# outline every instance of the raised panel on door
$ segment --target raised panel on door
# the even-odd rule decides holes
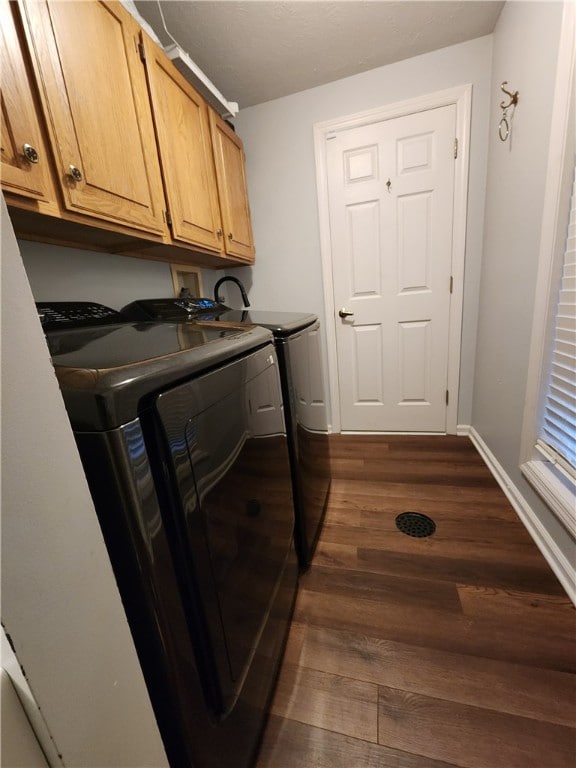
[[[379,223],[381,214],[380,204],[378,200],[367,199],[365,202],[353,203],[346,208],[351,274],[351,298],[359,298],[378,295],[381,278],[380,252],[381,248]]]
[[[41,2],[33,0],[24,4],[30,27],[46,109],[49,131],[65,205],[69,210],[155,233],[162,233],[166,230],[163,215],[164,199],[144,69],[138,51],[138,25],[120,3],[86,2]]]
[[[219,252],[223,249],[221,222],[207,108],[206,103],[178,71],[170,60],[157,45],[143,35],[143,39],[150,92],[169,209],[173,238]]]
[[[407,195],[398,199],[397,212],[398,233],[397,248],[398,290],[399,294],[430,290],[431,261],[430,240],[432,205],[431,191],[424,192]]]
[[[335,306],[352,314],[335,318],[342,429],[369,431],[445,431],[446,421],[446,391],[448,359],[454,170],[453,147],[455,108],[449,106],[344,131],[328,140],[327,155]]]
[[[55,202],[55,192],[51,175],[48,154],[42,133],[33,93],[33,86],[25,52],[18,28],[17,6],[7,0],[0,0],[0,64],[1,86],[0,96],[1,110],[1,172],[2,188],[6,191],[40,201]]]
[[[399,375],[397,379],[398,389],[396,396],[397,402],[401,405],[416,405],[426,406],[430,404],[431,400],[432,366],[431,333],[430,320],[398,322]]]
[[[248,261],[253,261],[255,252],[253,239],[246,181],[244,152],[241,140],[227,124],[217,114],[210,110],[210,119],[220,204],[224,234],[224,246],[227,254]]]
[[[382,356],[383,347],[382,340],[382,324],[365,324],[352,327],[352,401],[355,405],[368,406],[383,404],[385,399],[384,392],[383,361]]]

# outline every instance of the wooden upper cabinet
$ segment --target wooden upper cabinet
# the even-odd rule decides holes
[[[17,8],[6,0],[0,0],[1,148],[1,171],[2,189],[37,201],[55,203],[56,194],[52,181],[50,164],[37,110],[31,76],[20,32]]]
[[[160,48],[143,33],[143,45],[151,100],[173,237],[178,240],[218,252],[223,251],[222,232],[208,117],[208,109],[204,100],[186,80]]]
[[[224,233],[224,247],[227,255],[253,263],[255,252],[252,233],[245,172],[245,160],[243,146],[241,140],[224,120],[212,110],[210,110],[210,121],[221,213]]]
[[[0,24],[2,182],[17,233],[22,237],[100,248],[110,247],[136,256],[145,248],[147,257],[221,267],[233,261],[250,264],[255,258],[246,185],[244,151],[239,137],[208,105],[123,6],[114,0],[0,0]]]
[[[144,68],[138,49],[140,27],[119,2],[22,0],[22,6],[28,25],[56,168],[65,206],[68,210],[156,234],[166,233],[163,192]]]

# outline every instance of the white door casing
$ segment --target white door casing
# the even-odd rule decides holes
[[[314,126],[318,191],[333,431],[456,432],[461,333],[471,86],[463,86],[372,111]],[[342,320],[337,313],[343,307],[355,314]]]

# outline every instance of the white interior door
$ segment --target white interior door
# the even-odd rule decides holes
[[[339,132],[327,140],[327,170],[340,404],[342,429],[358,431],[446,431],[454,185],[454,139],[456,135],[456,105],[449,105]],[[341,318],[339,311],[352,313]]]

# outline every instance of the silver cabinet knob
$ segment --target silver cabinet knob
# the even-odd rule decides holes
[[[346,308],[341,308],[338,313],[341,318],[345,318],[354,315],[354,313],[345,309]]]
[[[74,181],[78,182],[82,181],[83,177],[82,173],[79,168],[73,165],[69,166],[68,174]]]
[[[220,228],[219,228],[216,233],[219,238],[222,237],[223,233],[223,230]]]
[[[37,164],[39,161],[39,155],[36,149],[28,143],[24,143],[22,148],[23,154],[26,160],[27,160],[31,163]]]

